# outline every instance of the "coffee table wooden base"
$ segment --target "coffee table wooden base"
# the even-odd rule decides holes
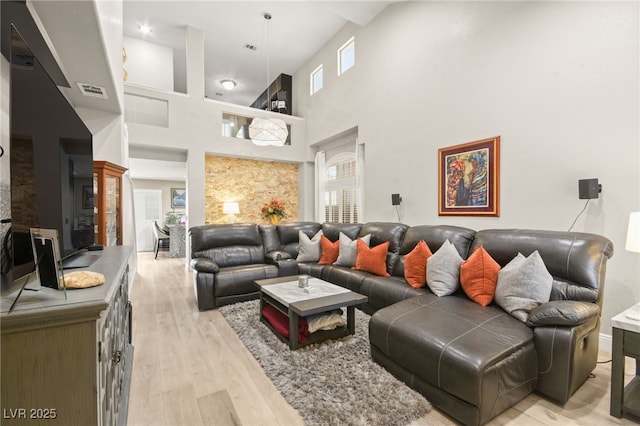
[[[279,339],[288,344],[292,351],[308,345],[331,339],[338,339],[355,333],[355,306],[368,301],[366,296],[350,291],[344,293],[291,303],[287,306],[261,290],[260,303],[260,319]],[[332,330],[320,330],[310,334],[304,343],[299,343],[299,317],[331,311],[344,306],[347,310],[347,322],[345,326],[338,327]],[[262,314],[265,305],[270,305],[283,314],[288,318],[288,324],[289,334],[288,338],[279,333]],[[290,281],[296,277],[285,277],[273,279],[261,280],[256,282],[260,287],[279,282]]]

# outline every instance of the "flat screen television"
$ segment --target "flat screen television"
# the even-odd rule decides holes
[[[31,273],[35,267],[30,235],[30,228],[57,229],[61,256],[66,259],[94,243],[95,222],[94,203],[92,134],[50,76],[46,69],[21,35],[22,28],[12,22],[10,33],[11,40],[9,57],[10,65],[10,159],[11,237],[3,238],[3,249],[12,251],[12,279],[14,283],[22,277]],[[6,41],[3,39],[3,53],[6,57]],[[3,38],[8,36],[9,32],[2,30]],[[7,276],[3,273],[3,282]]]

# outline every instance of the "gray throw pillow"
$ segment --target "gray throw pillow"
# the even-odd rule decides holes
[[[320,243],[321,237],[323,234],[321,229],[310,239],[303,231],[299,231],[299,246],[298,255],[295,261],[302,262],[315,262],[319,261],[321,253],[321,248]]]
[[[503,268],[499,272],[496,287],[495,299],[496,303],[515,318],[526,323],[530,312],[540,304],[548,302],[551,293],[553,278],[546,268],[538,251],[534,251],[529,257],[525,257],[520,253]]]
[[[339,238],[339,254],[337,259],[334,264],[344,266],[351,267],[355,266],[357,254],[357,239],[351,240],[348,236],[341,232],[340,231]],[[370,243],[371,234],[368,234],[360,238],[368,247]]]
[[[427,259],[426,276],[426,281],[428,286],[435,295],[441,297],[453,294],[459,287],[459,283],[460,267],[464,261],[453,244],[447,239],[438,250],[431,256]]]

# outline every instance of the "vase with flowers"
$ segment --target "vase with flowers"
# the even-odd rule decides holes
[[[262,216],[267,219],[274,225],[278,224],[280,220],[286,216],[285,207],[285,203],[282,201],[274,198],[264,205],[261,210]]]

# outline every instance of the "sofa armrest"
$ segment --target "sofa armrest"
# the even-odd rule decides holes
[[[277,264],[278,261],[283,260],[291,259],[292,257],[288,252],[281,250],[276,250],[268,252],[265,255],[266,263],[273,264]]]
[[[576,326],[584,323],[600,314],[600,309],[598,305],[594,303],[566,300],[560,301],[551,301],[540,305],[531,311],[527,320],[527,325],[532,327],[543,326]]]
[[[217,273],[220,269],[219,265],[213,261],[209,259],[205,258],[196,258],[191,261],[191,267],[197,271],[200,272]]]

